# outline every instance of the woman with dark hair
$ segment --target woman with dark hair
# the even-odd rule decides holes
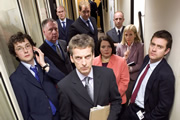
[[[128,87],[129,79],[130,79],[129,76],[128,66],[127,65],[126,60],[121,57],[114,54],[115,52],[115,48],[113,42],[109,37],[105,36],[101,36],[99,39],[97,46],[98,50],[98,51],[100,55],[94,58],[93,63],[93,65],[100,66],[102,66],[113,69],[114,73],[116,77],[116,80],[118,88],[119,91],[122,99],[122,112],[124,107],[125,110],[125,104],[127,100],[126,99],[126,91]]]

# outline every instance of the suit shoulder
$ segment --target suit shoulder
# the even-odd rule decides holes
[[[115,62],[117,60],[122,62],[123,61],[127,61],[125,59],[120,56],[116,55],[112,55],[112,57],[114,60]]]
[[[67,75],[60,81],[59,81],[57,85],[60,86],[64,86],[65,88],[68,84],[69,85],[70,82],[75,75],[75,70],[74,70]]]
[[[72,22],[73,24],[74,20],[66,18],[71,24]]]
[[[109,32],[108,30],[106,34],[109,34],[113,32],[114,30],[114,28],[110,29]]]
[[[140,47],[144,47],[144,43],[140,42],[134,44],[136,44],[136,46]]]
[[[11,81],[14,80],[12,81],[17,80],[15,81],[20,80],[17,78],[22,78],[21,74],[22,76],[22,71],[20,70],[20,66],[18,66],[16,70],[11,74],[9,78],[10,78]]]
[[[102,74],[106,73],[110,73],[114,71],[110,68],[99,66],[93,66],[93,70],[94,72],[98,72]]]
[[[160,72],[166,73],[169,74],[167,73],[173,74],[173,71],[171,67],[163,57],[161,64],[162,64],[161,67],[162,71],[161,69]]]
[[[42,50],[43,48],[44,50],[46,46],[46,42],[44,40],[43,44],[38,48]]]

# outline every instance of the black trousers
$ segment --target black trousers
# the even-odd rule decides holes
[[[136,113],[140,110],[143,112],[144,112],[144,109],[141,108],[134,103],[133,103],[129,104],[129,105],[121,117],[120,120],[139,120],[139,119]]]

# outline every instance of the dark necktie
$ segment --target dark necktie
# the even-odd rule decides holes
[[[63,30],[65,31],[66,29],[65,22],[62,22],[63,26]]]
[[[55,48],[56,46],[56,51],[58,55],[59,55],[62,60],[64,60],[63,54],[61,49],[59,48],[57,44],[54,44]]]
[[[131,103],[134,103],[137,96],[137,94],[141,85],[142,82],[144,78],[147,73],[148,70],[150,66],[150,64],[148,64],[144,72],[141,76],[135,89],[131,97]]]
[[[120,30],[118,30],[118,34],[119,42],[121,42],[121,34]]]
[[[93,92],[92,85],[91,87],[89,83],[90,77],[86,77],[84,78],[85,80],[85,87],[92,101],[94,101]]]
[[[39,75],[37,70],[37,66],[33,67],[30,67],[31,70],[35,73],[35,77],[39,83],[41,83],[40,80]],[[50,99],[49,102],[52,112],[52,113],[54,116],[56,112],[56,108],[51,101]]]
[[[85,21],[87,22],[88,26],[90,29],[93,34],[94,32],[94,31],[91,25],[90,26],[90,21],[89,20]]]
[[[37,70],[37,66],[33,67],[31,65],[30,69],[35,73],[35,78],[36,78],[39,83],[40,81],[39,75]]]

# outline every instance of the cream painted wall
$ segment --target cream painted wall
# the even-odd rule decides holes
[[[145,44],[146,54],[147,52],[152,34],[158,30],[165,29],[169,31],[172,34],[173,38],[173,42],[172,49],[167,59],[168,62],[172,68],[173,69],[176,80],[175,87],[175,98],[174,103],[170,117],[170,120],[176,120],[180,119],[179,109],[180,107],[180,86],[180,64],[179,59],[180,61],[180,57],[179,53],[180,49],[179,45],[180,45],[179,35],[180,19],[180,15],[179,13],[180,9],[179,4],[180,6],[180,1],[174,0],[146,0],[145,7],[145,35],[144,33],[145,40]]]
[[[131,5],[130,7],[131,1],[132,0],[118,0],[117,3],[117,10],[120,11],[124,12],[124,17],[125,19],[124,24],[125,26],[129,24],[130,24],[131,18],[130,19],[131,12],[130,14],[131,7],[130,9]]]
[[[114,0],[115,6],[114,5],[115,11],[115,12],[118,11],[123,11],[125,20],[124,23],[125,26],[129,24],[130,24],[130,0]],[[109,23],[110,20],[109,9],[108,12],[105,12],[104,10],[104,23],[105,27],[104,25],[105,31],[106,32],[111,29],[112,29],[110,26],[110,21]],[[108,0],[109,3],[111,0]]]

